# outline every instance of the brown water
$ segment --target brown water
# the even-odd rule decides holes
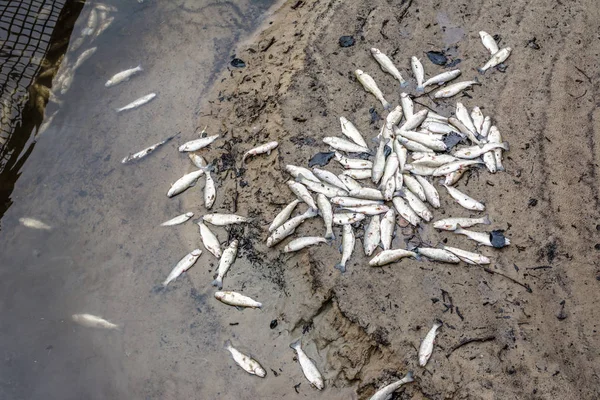
[[[212,398],[256,398],[243,381],[229,379],[240,374],[233,362],[214,362],[227,356],[223,350],[221,330],[238,315],[247,316],[253,311],[218,313],[208,291],[197,291],[185,274],[165,291],[153,290],[182,256],[200,245],[196,226],[190,223],[167,230],[156,225],[185,211],[182,196],[168,200],[165,194],[172,182],[193,168],[188,159],[176,153],[176,144],[192,138],[201,113],[201,99],[217,73],[231,60],[235,43],[254,30],[272,2],[145,1],[114,2],[119,9],[111,26],[95,41],[96,53],[79,69],[54,121],[38,140],[16,182],[11,198],[13,204],[2,218],[0,234],[0,302],[3,318],[0,336],[2,359],[0,366],[0,399]],[[70,319],[73,313],[89,313],[102,316],[124,327],[121,331],[94,330],[75,325]],[[178,132],[180,136],[138,164],[122,165],[119,161],[130,152],[137,151]],[[118,86],[105,89],[104,84],[113,73],[141,64],[145,72]],[[113,110],[151,92],[157,92],[157,99],[139,109],[120,114]],[[53,227],[52,231],[36,230],[18,224],[21,217],[37,218]],[[73,33],[80,33],[91,4],[86,4]],[[196,269],[206,268],[206,261],[197,263]],[[198,191],[187,196],[201,196]]]

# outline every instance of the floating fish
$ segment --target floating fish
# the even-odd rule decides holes
[[[137,108],[149,102],[155,98],[157,94],[153,93],[144,96],[132,102],[121,108],[116,109],[117,113],[128,110]]]
[[[42,230],[50,230],[53,228],[43,222],[36,219],[25,217],[21,217],[23,218],[19,218],[19,222],[24,226],[30,228]]]
[[[193,217],[194,213],[192,212],[187,212],[187,213],[180,215],[165,222],[160,225],[161,226],[173,226],[181,224],[187,221],[191,218]]]
[[[93,328],[97,328],[118,330],[119,326],[106,320],[98,316],[93,315],[89,314],[72,314],[72,320],[77,323],[83,326]]]
[[[417,254],[414,252],[402,249],[394,249],[390,250],[385,250],[378,254],[369,261],[369,266],[375,267],[382,266],[399,260],[406,257],[412,257],[417,258]]]
[[[176,136],[171,136],[162,141],[133,154],[131,154],[124,158],[121,162],[124,164],[128,163],[132,161],[138,160],[148,155],[164,144],[168,142]]]

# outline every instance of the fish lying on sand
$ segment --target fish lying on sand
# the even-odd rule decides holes
[[[324,386],[324,382],[323,378],[321,374],[315,365],[302,349],[301,340],[299,339],[290,344],[290,348],[294,349],[297,355],[298,361],[306,378],[311,384],[313,386],[319,390],[323,390]]]
[[[247,372],[253,375],[256,375],[262,378],[266,377],[266,372],[264,368],[253,358],[242,353],[233,347],[229,339],[225,344],[225,348],[230,352],[235,362],[242,368]]]

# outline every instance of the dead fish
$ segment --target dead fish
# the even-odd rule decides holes
[[[457,183],[467,170],[467,168],[461,168],[457,170],[446,175],[445,179],[444,180],[444,184],[448,186],[451,186]]]
[[[495,154],[491,151],[488,152],[484,154],[483,154],[482,158],[486,166],[486,167],[490,173],[496,173],[497,171],[496,161],[494,155]]]
[[[430,135],[418,132],[412,131],[397,130],[395,134],[401,136],[412,141],[419,143],[429,148],[439,152],[443,152],[447,150],[447,148],[444,142],[440,140],[436,139]]]
[[[366,179],[371,178],[372,173],[370,170],[362,169],[350,169],[343,171],[342,174],[357,180],[362,180]]]
[[[215,286],[219,289],[222,289],[223,285],[223,279],[229,269],[235,260],[236,259],[239,241],[237,240],[233,240],[228,247],[224,250],[220,259],[219,264],[217,276],[213,281],[211,286]]]
[[[484,66],[478,69],[479,72],[483,74],[487,70],[494,67],[499,64],[502,63],[509,57],[512,50],[510,46],[497,51]]]
[[[350,197],[340,196],[342,197],[334,197],[330,199],[330,203],[345,207],[357,207],[371,205],[380,205],[384,203],[380,200],[375,200],[365,199]]]
[[[336,137],[326,137],[322,139],[324,143],[337,150],[343,151],[349,153],[368,153],[371,151],[366,147],[361,146],[355,143],[342,138]]]
[[[322,243],[326,243],[327,239],[320,237],[301,237],[291,241],[285,246],[283,251],[286,253],[295,252],[304,249],[304,248]]]
[[[271,151],[279,146],[277,141],[272,141],[249,150],[245,153],[244,154],[242,158],[242,164],[243,164],[248,156],[253,156],[266,153],[268,155],[270,155]]]
[[[334,213],[333,216],[333,223],[337,225],[342,225],[353,224],[357,222],[361,221],[365,218],[364,214],[349,212],[351,213]]]
[[[340,263],[336,264],[335,268],[339,270],[343,273],[346,271],[346,263],[350,258],[353,252],[355,245],[355,237],[353,229],[350,224],[346,224],[342,226],[342,258]]]
[[[382,91],[378,87],[373,78],[359,69],[355,70],[355,75],[366,91],[367,91],[374,95],[382,104],[385,110],[389,110],[391,108],[391,104],[384,99]]]
[[[300,183],[289,180],[287,184],[295,195],[304,202],[311,208],[316,210],[317,207],[313,199],[308,190],[305,186]]]
[[[385,250],[381,252],[374,257],[369,261],[369,265],[374,267],[382,266],[394,262],[406,257],[412,257],[417,258],[417,254],[414,252],[402,249],[394,249],[392,250]]]
[[[420,61],[417,57],[413,56],[411,58],[411,65],[412,71],[417,81],[417,90],[419,91],[423,91],[424,87],[423,88],[424,80],[424,69],[421,62]]]
[[[491,223],[488,215],[478,218],[449,218],[440,220],[433,223],[434,228],[442,230],[453,231],[459,227],[467,228],[479,224],[490,225]]]
[[[422,122],[426,119],[429,111],[426,109],[424,109],[406,118],[406,122],[398,129],[401,131],[410,131],[415,129],[420,126]]]
[[[429,176],[433,176],[432,175],[436,168],[434,167],[429,167],[421,165],[417,165],[407,164],[405,166],[405,171],[409,171],[412,175]]]
[[[423,177],[417,175],[416,178],[418,182],[422,187],[425,194],[426,199],[429,204],[435,208],[439,208],[440,206],[439,194],[433,185],[433,184]]]
[[[204,198],[204,205],[206,209],[212,208],[216,198],[216,190],[215,183],[210,172],[207,168],[205,171],[205,181],[204,194],[203,192]]]
[[[384,196],[383,195],[379,190],[372,188],[360,188],[362,189],[354,190],[350,191],[350,196],[364,199],[379,200],[384,200]]]
[[[354,213],[359,213],[371,216],[377,215],[385,213],[389,210],[389,207],[384,204],[367,204],[369,205],[355,206],[344,206],[343,209]]]
[[[428,86],[438,84],[436,85],[441,85],[447,82],[456,78],[461,75],[460,69],[456,69],[439,74],[429,79],[423,83],[423,89]]]
[[[133,154],[131,154],[124,158],[121,162],[124,164],[128,163],[132,161],[138,160],[148,155],[158,148],[164,144],[168,142],[176,136],[171,136],[162,141]]]
[[[179,179],[172,185],[167,194],[168,197],[172,197],[176,195],[181,193],[191,187],[195,185],[196,182],[205,172],[204,168],[196,171],[191,172],[185,175]]]
[[[303,184],[307,189],[313,192],[323,194],[328,197],[340,196],[344,196],[348,194],[348,192],[335,186],[322,182],[317,183],[303,177],[303,175],[299,175],[296,179],[299,183]]]
[[[399,140],[395,139],[393,142],[393,147],[394,151],[397,155],[399,163],[398,170],[403,173],[407,160],[408,156],[408,150],[401,144]]]
[[[408,94],[403,92],[402,94],[401,92],[401,99],[400,101],[404,116],[407,119],[413,116],[414,114],[414,104],[411,98]]]
[[[222,249],[221,251],[220,243],[216,235],[200,220],[197,224],[200,230],[201,239],[205,248],[212,254],[217,258],[221,258],[222,254]]]
[[[450,163],[459,160],[455,157],[447,154],[423,153],[414,153],[411,155],[414,161],[411,162],[411,165],[418,165],[430,167],[439,167]]]
[[[455,83],[446,87],[435,92],[434,97],[435,99],[442,98],[446,98],[451,97],[469,88],[474,85],[481,85],[480,81],[475,80],[471,81],[466,81]]]
[[[316,176],[322,181],[329,184],[334,186],[342,190],[347,191],[347,188],[343,182],[334,174],[328,171],[316,168],[313,168],[313,172],[315,176]]]
[[[343,174],[339,174],[338,177],[344,184],[349,191],[352,190],[360,189],[362,186],[355,180],[349,176]]]
[[[421,128],[425,129],[431,133],[442,134],[448,134],[455,131],[457,129],[448,124],[437,120],[431,120],[427,119],[421,124]]]
[[[410,207],[414,210],[417,215],[426,221],[430,221],[433,217],[432,213],[427,207],[425,203],[418,197],[410,191],[405,191],[404,196],[408,203]]]
[[[201,218],[205,221],[213,225],[218,226],[223,226],[235,224],[246,223],[251,221],[251,218],[238,215],[234,214],[212,213],[210,214],[206,214]]]
[[[487,115],[484,119],[481,130],[481,136],[485,138],[487,137],[491,128],[492,122],[490,117],[488,116]]]
[[[385,155],[385,151],[386,141],[382,138],[379,143],[379,145],[375,155],[372,169],[371,174],[371,179],[374,184],[378,184],[378,183],[383,175],[386,160]]]
[[[400,82],[402,88],[408,85],[408,84],[402,76],[398,70],[389,57],[376,48],[371,48],[370,50],[372,55],[379,64],[383,70],[391,75]]]
[[[230,352],[235,362],[243,369],[247,372],[253,375],[256,375],[262,378],[266,377],[266,372],[259,362],[255,360],[251,357],[244,354],[240,352],[232,346],[231,342],[228,339],[225,344],[225,348]]]
[[[238,307],[257,308],[262,308],[262,303],[261,303],[239,293],[231,291],[217,291],[214,295],[216,299],[224,303],[229,305]]]
[[[410,191],[419,197],[422,201],[426,201],[426,195],[424,190],[419,181],[414,177],[410,175],[406,174],[404,174],[404,183],[406,187]]]
[[[491,261],[488,257],[475,253],[452,247],[447,246],[443,246],[443,249],[449,251],[459,257],[463,261],[469,264],[474,265],[479,265],[490,264]]]
[[[322,376],[313,362],[306,354],[302,349],[301,340],[300,338],[289,345],[296,352],[298,361],[306,378],[311,384],[313,386],[319,390],[322,390],[324,387],[324,382]]]
[[[297,227],[307,219],[317,216],[318,214],[316,209],[309,208],[304,214],[292,218],[274,230],[267,240],[267,247],[271,247],[277,244],[290,235],[294,232]]]
[[[300,203],[300,199],[296,199],[286,206],[274,219],[272,223],[269,228],[269,232],[272,232],[279,227],[288,220],[296,206]]]
[[[480,141],[475,132],[466,127],[459,119],[454,117],[450,117],[449,119],[449,123],[456,127],[460,133],[464,136],[468,137],[473,143],[480,144]]]
[[[444,185],[450,195],[455,199],[458,204],[467,209],[477,211],[484,211],[485,207],[482,203],[477,201],[455,188],[450,186]]]
[[[441,321],[436,321],[433,326],[424,339],[421,343],[418,354],[419,358],[419,365],[423,367],[426,365],[433,352],[435,338],[438,330],[442,325]]]
[[[340,119],[341,128],[344,135],[350,139],[356,144],[365,148],[368,148],[368,146],[361,134],[355,126],[348,120],[342,116]]]
[[[369,400],[388,400],[394,392],[400,388],[403,385],[414,381],[413,372],[409,371],[403,378],[384,387],[378,390]]]
[[[479,33],[482,43],[486,49],[490,52],[491,56],[498,52],[499,48],[496,42],[492,36],[488,33],[484,31],[480,31]]]
[[[92,9],[88,17],[88,19],[86,25],[82,31],[83,32],[81,32],[83,36],[91,36],[95,30],[97,26],[98,22],[98,14],[96,10]]]
[[[72,320],[77,323],[83,326],[91,328],[95,328],[110,329],[118,330],[119,326],[104,319],[98,316],[93,315],[89,314],[72,314]]]
[[[481,146],[473,146],[460,148],[453,151],[452,155],[458,158],[467,159],[474,159],[489,151],[499,148],[505,150],[509,150],[508,142],[499,143],[495,143],[491,142],[486,143]]]
[[[406,138],[401,135],[401,131],[397,128],[395,128],[396,138],[397,141],[408,150],[416,152],[429,152],[433,153],[434,150],[420,143],[410,140]]]
[[[320,181],[310,170],[306,168],[293,165],[286,165],[286,171],[295,178],[297,178],[301,175],[302,175],[307,179],[314,181],[312,182],[320,183]]]
[[[456,107],[455,114],[457,119],[463,124],[464,124],[467,129],[475,134],[476,134],[477,130],[471,118],[467,108],[460,102],[456,102]]]
[[[195,249],[190,253],[185,256],[177,263],[163,283],[163,286],[167,286],[170,282],[174,280],[178,277],[184,272],[191,268],[200,256],[202,252],[200,249]]]
[[[116,111],[118,113],[139,107],[149,102],[155,98],[156,97],[156,93],[151,93],[149,94],[144,96],[132,102],[121,108],[117,108]]]
[[[191,152],[199,150],[208,146],[214,142],[219,137],[218,133],[217,135],[208,136],[203,138],[193,140],[185,143],[178,148],[179,152]]]
[[[187,213],[180,215],[165,222],[160,225],[161,226],[173,226],[181,224],[187,221],[191,218],[193,217],[194,213],[192,212],[187,212]]]
[[[316,154],[309,160],[308,167],[312,167],[316,165],[320,166],[324,166],[328,164],[331,159],[335,157],[335,152],[320,152]]]
[[[391,244],[393,237],[395,226],[395,213],[393,209],[389,209],[381,220],[380,227],[380,235],[382,247],[384,250],[388,250],[391,248]]]
[[[398,105],[391,111],[390,111],[386,117],[386,123],[390,128],[397,124],[401,121],[403,114],[403,110],[402,106]],[[403,93],[404,96],[407,93]]]
[[[373,215],[366,229],[364,234],[363,241],[364,252],[366,256],[371,256],[375,250],[379,245],[381,237],[380,236],[380,219],[378,215]]]
[[[202,169],[207,167],[208,165],[205,159],[201,156],[197,154],[193,153],[188,153],[188,155],[192,163],[198,168]]]
[[[502,142],[502,137],[500,132],[496,126],[490,126],[488,138],[489,142],[497,144]],[[493,153],[496,167],[498,171],[504,171],[505,169],[502,163],[502,147],[499,147],[495,149],[494,148]]]
[[[344,168],[349,169],[369,169],[369,170],[373,168],[373,162],[367,160],[359,159],[352,159],[348,158],[337,152],[335,154],[335,158]]]
[[[412,225],[415,226],[420,222],[420,218],[404,199],[400,197],[395,197],[391,200],[397,212],[406,220]]]
[[[477,133],[481,134],[484,121],[484,116],[480,108],[476,106],[472,109],[471,114],[471,120],[472,120]]]
[[[39,220],[27,217],[21,217],[23,218],[19,218],[19,222],[24,226],[29,228],[43,230],[50,230],[53,228],[52,227]]]
[[[481,244],[491,247],[499,247],[493,245],[491,241],[490,234],[486,232],[477,232],[464,229],[458,226],[454,231],[455,233],[464,235],[473,240]],[[510,240],[507,238],[505,238],[504,243],[500,248],[510,244]]]
[[[330,201],[326,196],[322,194],[317,194],[317,205],[324,222],[326,229],[325,239],[334,239],[334,236],[332,228],[333,220],[333,213]]]
[[[77,59],[73,67],[73,71],[77,70],[83,63],[87,60],[96,52],[97,48],[98,47],[93,47],[82,52]]]
[[[385,162],[384,172],[381,181],[380,189],[384,188],[386,182],[391,179],[394,178],[395,174],[399,167],[399,162],[398,157],[396,153],[392,153]]]
[[[448,263],[459,263],[460,259],[455,255],[447,250],[436,248],[428,248],[420,247],[416,249],[417,253],[426,257],[432,260]]]
[[[112,16],[105,19],[98,28],[92,38],[91,41],[93,41],[99,37],[112,23],[114,20],[114,16],[113,18]]]
[[[460,170],[465,170],[468,166],[482,164],[484,163],[479,159],[474,160],[462,160],[454,161],[439,167],[435,169],[432,175],[435,176],[440,176],[447,175],[453,172]]]

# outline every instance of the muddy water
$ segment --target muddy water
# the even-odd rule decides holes
[[[4,319],[0,331],[1,365],[0,398],[20,399],[193,398],[258,398],[269,398],[270,384],[244,374],[228,358],[221,345],[235,327],[239,336],[254,334],[268,338],[270,318],[265,312],[239,311],[215,303],[209,283],[214,260],[204,254],[194,268],[199,275],[195,284],[186,274],[162,292],[155,289],[182,256],[200,245],[196,226],[191,223],[171,229],[159,229],[156,225],[183,212],[192,211],[189,198],[202,196],[199,186],[169,201],[165,195],[171,182],[193,169],[187,158],[176,153],[177,143],[193,138],[201,108],[202,97],[216,75],[230,61],[235,43],[253,31],[273,2],[243,2],[175,1],[119,2],[114,24],[97,40],[98,51],[78,72],[55,120],[40,137],[12,192],[13,204],[1,219],[0,242],[0,303]],[[117,332],[91,330],[73,324],[70,315],[83,312],[100,315],[122,326]],[[124,166],[119,162],[124,156],[179,132],[179,137],[140,163]],[[144,73],[123,84],[107,89],[103,84],[113,73],[142,64]],[[140,109],[120,114],[113,110],[151,92],[157,92],[157,99]],[[52,231],[34,230],[18,224],[21,217],[34,217],[52,226]],[[262,348],[246,349],[277,360],[264,339]],[[79,21],[73,32],[79,32],[86,21]],[[243,340],[233,340],[243,348]],[[220,240],[228,239],[221,230]]]

